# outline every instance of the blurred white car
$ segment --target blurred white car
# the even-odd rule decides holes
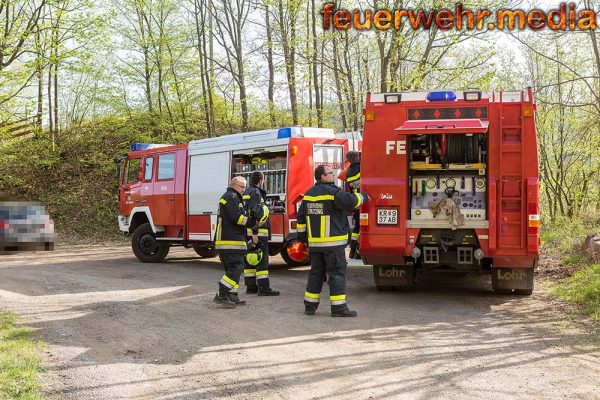
[[[54,246],[54,224],[51,218],[46,211],[44,206],[36,202],[0,201],[0,253],[7,252],[34,250],[53,250]]]

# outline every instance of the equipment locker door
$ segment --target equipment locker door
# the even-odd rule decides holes
[[[189,165],[188,192],[189,196],[188,211],[189,215],[217,214],[219,200],[229,185],[231,159],[230,152],[215,153],[194,155],[190,156]]]

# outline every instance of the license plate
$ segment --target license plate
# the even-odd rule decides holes
[[[397,224],[398,214],[398,210],[394,209],[378,209],[377,212],[377,223],[380,224],[391,224],[389,225]]]

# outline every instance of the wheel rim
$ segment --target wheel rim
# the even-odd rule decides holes
[[[155,237],[151,234],[146,233],[139,240],[139,245],[140,249],[144,254],[149,255],[155,255],[158,250],[158,246]]]

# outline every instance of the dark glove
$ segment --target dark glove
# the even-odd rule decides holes
[[[251,216],[249,216],[246,225],[248,227],[253,227],[257,226],[257,221],[255,217]]]

